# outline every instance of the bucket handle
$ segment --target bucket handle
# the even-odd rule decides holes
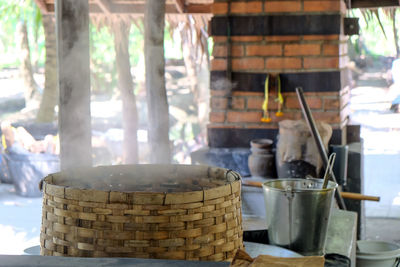
[[[289,245],[289,249],[292,249],[293,240],[292,235],[292,201],[294,197],[294,194],[292,186],[288,185],[285,190],[284,195],[287,199],[288,201],[288,212],[289,218],[288,216],[289,232],[289,239],[290,243]]]
[[[400,265],[400,257],[397,257],[393,266],[395,267],[399,267]]]

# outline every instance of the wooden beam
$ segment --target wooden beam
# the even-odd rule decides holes
[[[351,0],[351,8],[372,8],[383,7],[398,6],[400,5],[399,0],[378,0],[380,1],[372,0]]]
[[[186,13],[191,14],[211,14],[212,12],[211,10],[212,4],[191,4],[186,7]]]
[[[56,0],[56,23],[57,45],[58,71],[58,84],[60,92],[59,99],[59,114],[58,121],[60,140],[60,166],[61,170],[92,165],[91,140],[90,90],[89,42],[89,7],[88,0]]]
[[[49,12],[47,6],[45,2],[45,0],[34,0],[37,5],[41,11],[43,15],[44,14],[47,14]]]
[[[125,14],[140,15],[144,15],[145,5],[143,4],[111,4],[110,7],[110,14]],[[211,14],[211,4],[190,4],[185,6],[185,14]],[[104,12],[98,4],[89,4],[89,10],[91,14],[100,14]],[[171,14],[183,14],[178,12],[177,8],[175,4],[166,4],[166,13]],[[54,5],[46,4],[47,8],[50,13],[54,12]]]
[[[185,13],[185,0],[175,0],[176,7],[178,12],[181,13]]]
[[[106,13],[104,14],[109,15],[111,12],[111,2],[110,4],[109,0],[96,0],[96,4],[99,6],[103,13]]]

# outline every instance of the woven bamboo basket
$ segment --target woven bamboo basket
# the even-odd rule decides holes
[[[243,248],[242,234],[241,200],[240,191],[241,187],[240,174],[226,169],[195,165],[119,165],[72,170],[49,175],[43,179],[40,186],[43,192],[42,224],[40,241],[42,255],[89,257],[130,257],[168,259],[220,261],[232,260],[237,249]]]

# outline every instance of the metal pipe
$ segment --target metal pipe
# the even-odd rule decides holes
[[[304,97],[303,89],[297,86],[296,91],[301,107],[303,114],[310,129],[310,131],[316,143],[318,150],[323,162],[324,167],[327,168],[328,166],[328,157],[323,143],[320,135],[315,125],[315,123],[308,105]],[[341,195],[341,191],[338,187],[335,193],[335,197],[337,202],[340,209],[347,210],[343,199]],[[336,184],[337,182],[334,173],[332,173],[331,178]]]

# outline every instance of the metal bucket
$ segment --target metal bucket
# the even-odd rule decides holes
[[[271,244],[288,248],[304,255],[322,255],[324,252],[327,229],[335,191],[337,184],[330,181],[326,189],[322,189],[323,179],[278,179],[280,180],[268,181],[263,184],[263,189],[266,211],[266,216],[269,239]]]

